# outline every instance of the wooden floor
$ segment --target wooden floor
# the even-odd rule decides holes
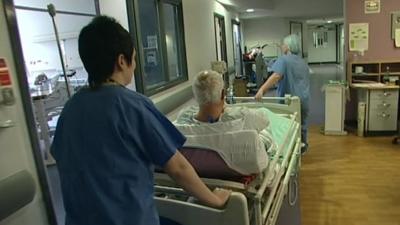
[[[346,136],[325,136],[319,133],[319,127],[313,125],[310,129],[309,140],[310,146],[309,150],[302,160],[300,193],[301,199],[302,225],[400,225],[400,145],[391,145],[392,137],[373,137],[363,138],[350,134]]]

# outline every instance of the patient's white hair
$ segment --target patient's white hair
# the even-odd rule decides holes
[[[195,98],[199,105],[203,105],[209,103],[218,103],[221,99],[221,94],[224,87],[224,82],[222,76],[222,75],[217,72],[209,70],[205,70],[207,71],[202,71],[198,73],[193,83],[192,87],[194,95]]]

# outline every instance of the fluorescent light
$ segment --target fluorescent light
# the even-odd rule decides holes
[[[332,20],[328,20],[327,23],[332,23]]]
[[[248,13],[253,12],[256,10],[252,9],[246,9],[246,12],[250,12]]]

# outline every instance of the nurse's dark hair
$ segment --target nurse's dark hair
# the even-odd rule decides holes
[[[129,66],[132,62],[132,56],[134,49],[134,45],[130,34],[113,18],[105,16],[97,16],[87,25],[82,29],[79,35],[78,45],[79,47],[79,53],[84,66],[88,74],[88,82],[90,87],[94,88],[98,87],[109,79],[114,71],[117,60],[119,55],[122,54]]]

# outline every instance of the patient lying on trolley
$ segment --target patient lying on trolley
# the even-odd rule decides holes
[[[190,149],[200,148],[204,150],[202,153],[190,151],[183,154],[195,159],[188,159],[197,168],[202,167],[206,172],[208,177],[216,177],[239,176],[255,174],[262,172],[268,165],[268,151],[273,151],[276,147],[269,129],[269,122],[267,114],[268,109],[262,108],[249,108],[237,106],[225,106],[225,96],[224,83],[221,74],[213,71],[202,71],[196,77],[192,86],[195,99],[199,106],[191,106],[181,111],[178,116],[175,125],[187,138],[186,146],[190,146]],[[231,170],[218,166],[213,157],[203,156],[206,154],[216,154],[220,156]],[[201,176],[205,172],[198,171]]]

